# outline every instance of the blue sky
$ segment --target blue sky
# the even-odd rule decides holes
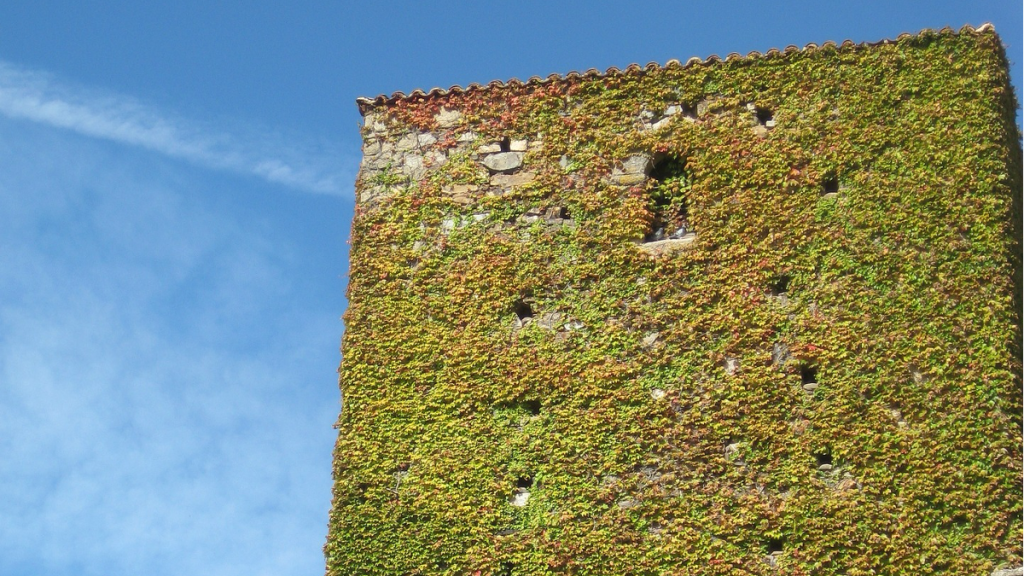
[[[299,575],[320,574],[330,492],[330,462],[339,397],[336,381],[354,181],[359,160],[357,96],[596,68],[850,39],[869,42],[927,28],[993,22],[1007,45],[1018,95],[1021,83],[1022,8],[1018,0],[962,2],[692,2],[631,4],[598,2],[290,2],[181,0],[164,3],[36,0],[0,4],[0,491],[0,575]]]

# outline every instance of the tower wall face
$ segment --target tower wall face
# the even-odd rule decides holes
[[[1021,563],[1020,152],[1005,58],[994,31],[923,32],[875,45],[832,45],[732,58],[362,101],[364,157],[358,182],[341,376],[344,403],[335,458],[335,489],[326,554],[330,575],[736,574],[901,575],[914,573],[981,574]]]

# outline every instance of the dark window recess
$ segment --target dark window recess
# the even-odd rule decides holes
[[[833,176],[829,176],[823,181],[822,186],[822,194],[831,194],[838,193],[839,189],[839,181],[837,177]]]
[[[516,487],[519,489],[528,489],[533,487],[534,481],[533,477],[529,476],[521,477],[516,481]]]
[[[801,380],[802,384],[817,384],[817,368],[813,366],[805,365],[800,368]]]
[[[831,466],[833,463],[833,459],[831,453],[827,450],[814,453],[814,456],[818,466],[824,466],[826,465]]]
[[[500,563],[497,573],[496,571],[494,576],[514,576],[515,564],[509,561],[504,561]]]
[[[496,409],[506,411],[520,411],[524,412],[530,416],[535,416],[539,415],[542,408],[541,402],[538,400],[517,400],[513,401],[500,403],[496,407]]]
[[[694,231],[689,219],[688,195],[692,184],[692,177],[687,168],[685,158],[667,156],[658,161],[654,166],[650,175],[656,182],[650,194],[649,208],[653,215],[651,226],[644,238],[644,242],[653,242],[669,239],[679,239]]]
[[[520,406],[527,412],[533,416],[539,415],[541,409],[541,405],[540,401],[536,400],[529,400],[521,402]]]
[[[368,497],[367,494],[370,489],[371,485],[368,483],[358,483],[355,487],[355,493],[354,498],[359,502],[366,502]]]
[[[773,280],[770,286],[770,291],[773,296],[779,296],[786,293],[788,290],[791,279],[791,277],[787,275],[780,275]]]
[[[765,541],[765,548],[767,549],[767,553],[770,554],[783,551],[784,539],[780,538],[770,538]]]
[[[771,110],[760,108],[756,108],[755,113],[757,120],[758,124],[765,126],[769,126],[769,122],[773,122],[773,114]]]
[[[558,213],[558,218],[565,220],[572,219],[569,210],[565,207],[560,207]]]
[[[514,310],[519,320],[523,320],[533,317],[533,313],[532,309],[529,304],[522,300],[518,300],[514,306]]]
[[[498,142],[501,152],[506,152],[510,151],[510,142],[511,142],[509,137],[504,137]]]

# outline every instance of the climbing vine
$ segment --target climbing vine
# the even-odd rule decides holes
[[[1005,57],[994,31],[928,32],[875,46],[831,46],[746,58],[396,99],[367,109],[384,130],[366,129],[367,145],[420,146],[425,165],[388,163],[376,173],[364,172],[352,235],[349,299],[340,375],[345,400],[334,463],[334,501],[326,550],[328,575],[824,575],[987,574],[999,566],[1020,565],[1022,532],[1020,223],[1021,157]],[[507,154],[522,164],[495,171],[481,164],[487,154]],[[684,242],[686,248],[652,256],[645,239]]]

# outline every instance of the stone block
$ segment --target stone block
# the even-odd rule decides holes
[[[510,172],[522,166],[524,153],[520,152],[500,152],[486,156],[483,161],[483,165],[493,172]]]
[[[545,329],[556,329],[561,322],[562,318],[562,314],[558,312],[548,312],[541,315],[537,322],[538,326]]]
[[[435,169],[447,161],[447,156],[442,150],[432,149],[423,155],[424,161],[424,165],[429,168]]]
[[[645,182],[647,178],[645,174],[614,174],[614,172],[609,180],[614,184],[625,186],[632,186],[641,184]]]
[[[367,113],[364,119],[364,127],[375,133],[385,132],[387,128],[380,115],[371,113]]]
[[[400,151],[410,151],[418,148],[418,141],[419,133],[414,132],[403,135],[398,141],[395,148]]]
[[[515,507],[522,507],[526,506],[529,500],[530,496],[530,492],[525,489],[521,488],[514,491],[509,501],[510,504]]]
[[[381,142],[378,140],[365,140],[362,149],[364,157],[369,156],[375,156],[381,153]]]
[[[671,253],[684,248],[688,248],[697,238],[696,234],[691,233],[681,238],[675,238],[667,240],[660,240],[656,242],[645,242],[640,245],[640,249],[652,256],[660,256]]]
[[[626,174],[643,174],[645,177],[653,166],[653,160],[651,155],[644,153],[631,155],[624,161],[622,171]]]
[[[650,130],[659,130],[663,128],[669,124],[671,120],[671,117],[665,117],[650,125]]]
[[[534,181],[536,177],[536,173],[531,171],[525,171],[512,174],[507,174],[501,173],[492,175],[490,179],[490,184],[496,186],[504,188],[509,188],[515,186],[520,186],[528,183]]]
[[[426,171],[424,164],[423,157],[416,155],[408,155],[404,157],[402,168],[402,173],[408,176],[413,180],[419,180],[425,175]]]
[[[456,110],[450,110],[446,108],[442,108],[434,117],[434,118],[440,128],[450,128],[456,126],[462,118],[462,113]]]

